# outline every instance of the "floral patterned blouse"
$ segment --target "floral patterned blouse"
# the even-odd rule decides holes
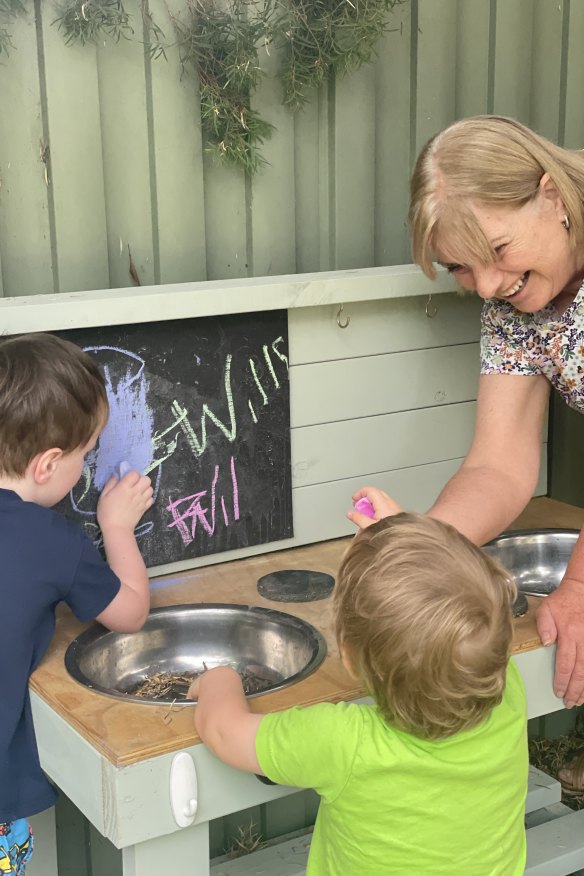
[[[536,313],[523,313],[516,310],[511,303],[495,299],[485,302],[482,313],[481,344],[481,373],[509,373],[529,376],[543,374],[571,408],[584,413],[584,283],[580,288],[574,300],[560,317],[551,303]]]

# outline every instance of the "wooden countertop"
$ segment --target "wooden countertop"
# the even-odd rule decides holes
[[[257,605],[279,609],[303,618],[319,629],[327,639],[328,655],[320,668],[306,679],[288,688],[250,700],[252,710],[262,713],[326,701],[352,700],[365,694],[342,668],[332,629],[329,600],[301,604],[268,602],[257,593],[258,577],[279,569],[310,569],[335,574],[348,539],[344,538],[322,543],[211,566],[175,575],[164,576],[151,582],[153,608],[181,603],[226,602]],[[200,743],[194,727],[194,707],[127,703],[89,690],[71,678],[64,667],[64,655],[69,643],[88,626],[80,624],[65,606],[60,606],[56,632],[46,657],[31,678],[31,688],[108,760],[120,767]],[[547,527],[580,528],[584,523],[584,510],[546,498],[533,499],[510,529]],[[539,599],[529,596],[529,612],[515,621],[514,653],[541,647],[535,624],[535,608]]]

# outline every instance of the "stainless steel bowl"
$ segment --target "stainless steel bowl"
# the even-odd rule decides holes
[[[565,529],[541,529],[537,530],[514,531],[505,533],[483,546],[484,550],[499,561],[515,577],[519,590],[525,594],[541,596],[548,595],[555,590],[563,578],[570,556],[579,536],[579,530]]]
[[[177,699],[172,692],[157,698],[135,696],[134,692],[147,678],[157,673],[179,674],[202,671],[220,665],[228,665],[243,673],[255,673],[269,682],[263,693],[286,687],[300,681],[317,669],[327,655],[326,641],[319,631],[303,620],[283,612],[254,606],[206,603],[174,606],[152,610],[142,630],[135,634],[114,633],[96,623],[71,643],[65,654],[65,666],[74,679],[97,692],[136,703],[144,703],[192,705],[192,700]]]

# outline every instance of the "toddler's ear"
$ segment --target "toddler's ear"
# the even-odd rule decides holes
[[[353,680],[359,681],[360,680],[354,668],[349,648],[346,644],[340,645],[340,654],[343,665],[346,670]]]
[[[56,470],[59,461],[63,455],[63,451],[58,448],[52,448],[36,455],[29,465],[28,469],[36,484],[41,485],[46,484],[50,479]]]

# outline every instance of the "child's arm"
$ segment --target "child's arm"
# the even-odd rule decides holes
[[[206,672],[192,683],[187,696],[198,701],[195,711],[195,725],[200,738],[217,757],[232,767],[254,773],[263,775],[256,756],[255,739],[262,715],[251,713],[243,691],[242,681],[238,673],[229,667],[217,667]]]
[[[134,535],[134,529],[143,514],[153,504],[151,483],[149,478],[132,470],[122,480],[112,477],[102,492],[97,505],[97,518],[102,532],[108,564],[121,580],[121,586],[117,595],[96,619],[110,630],[124,632],[135,632],[143,626],[150,608],[150,594],[147,572]]]

